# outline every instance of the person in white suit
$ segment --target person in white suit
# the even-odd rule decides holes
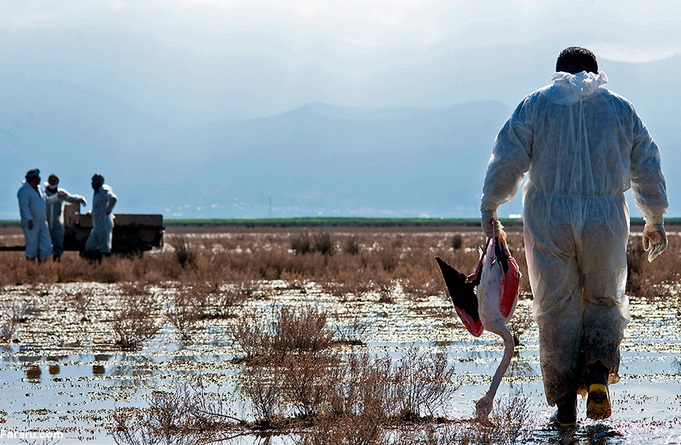
[[[45,193],[48,198],[59,193],[63,193],[65,195],[63,200],[61,200],[47,204],[47,220],[51,238],[53,259],[58,262],[64,251],[64,218],[63,214],[65,203],[78,203],[84,206],[86,205],[86,201],[84,197],[79,195],[73,195],[64,189],[59,187],[59,179],[57,175],[53,173],[48,177],[48,181],[45,185]]]
[[[630,102],[605,88],[607,77],[599,70],[595,55],[586,48],[568,47],[558,56],[552,84],[536,91],[523,99],[498,134],[487,169],[481,205],[483,231],[491,237],[498,206],[513,199],[526,173],[528,177],[523,190],[523,229],[530,282],[534,298],[534,316],[539,326],[540,360],[547,402],[558,407],[553,420],[563,426],[573,425],[577,418],[577,394],[587,395],[587,417],[598,420],[611,416],[608,385],[617,381],[620,362],[620,346],[629,317],[629,303],[625,291],[627,272],[627,246],[629,235],[629,212],[624,193],[631,187],[636,206],[644,217],[643,244],[651,262],[668,244],[662,218],[668,209],[665,179],[661,169],[659,149]]]
[[[113,209],[117,202],[117,198],[110,186],[104,183],[104,177],[98,173],[92,176],[91,184],[94,191],[92,206],[92,221],[93,227],[89,235],[85,245],[86,257],[101,260],[102,256],[110,256],[112,245],[112,236],[114,224],[114,218]]]
[[[58,193],[48,198],[45,193],[40,187],[40,170],[36,168],[28,171],[25,176],[25,181],[18,191],[17,196],[19,204],[22,231],[24,235],[26,244],[25,251],[25,255],[27,259],[44,261],[52,252],[52,244],[47,219],[47,215],[46,206],[53,203],[57,202],[66,196],[62,193]]]

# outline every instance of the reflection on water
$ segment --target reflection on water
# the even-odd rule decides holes
[[[39,383],[42,372],[40,366],[36,365],[27,365],[29,366],[25,366],[25,370],[26,376],[29,381],[33,383]]]
[[[578,426],[571,428],[561,428],[549,427],[537,430],[532,440],[542,444],[553,445],[618,445],[626,442],[624,435],[618,431],[605,424],[596,424],[582,427]]]
[[[104,363],[112,359],[113,356],[109,354],[94,354],[94,360],[92,364],[92,371],[93,375],[97,376],[101,376],[106,374],[106,369]]]
[[[508,368],[506,375],[512,377],[532,377],[538,375],[531,363],[523,359],[520,355],[516,353]]]
[[[88,291],[88,304],[77,304],[78,288],[55,284],[48,304],[36,299],[19,330],[21,343],[0,345],[0,390],[3,394],[3,427],[22,428],[43,425],[31,413],[40,410],[48,425],[63,425],[63,429],[79,428],[92,429],[99,443],[103,437],[111,444],[102,421],[115,409],[146,406],[146,397],[152,390],[173,391],[196,375],[202,375],[215,389],[239,397],[234,387],[243,368],[232,359],[241,355],[232,340],[231,327],[238,319],[202,321],[190,341],[179,343],[175,330],[168,325],[137,351],[122,351],[114,347],[111,331],[111,309],[118,286],[99,284]],[[623,351],[622,382],[611,389],[617,404],[612,423],[594,423],[583,418],[575,429],[559,430],[544,426],[552,409],[545,404],[538,359],[538,335],[535,325],[526,329],[500,389],[498,399],[507,398],[513,388],[522,387],[531,398],[531,416],[545,423],[535,425],[530,443],[562,445],[618,445],[624,443],[636,445],[658,445],[681,442],[681,412],[678,395],[681,391],[681,321],[676,314],[676,307],[653,306],[655,317],[647,317],[651,305],[634,301],[631,312],[638,315],[631,323]],[[415,302],[397,295],[392,298],[393,304],[377,303],[369,298],[352,302],[352,311],[344,311],[337,298],[322,293],[314,283],[293,287],[273,284],[273,299],[255,299],[234,311],[259,310],[264,314],[271,314],[270,306],[283,304],[298,305],[313,302],[342,318],[336,322],[344,326],[363,319],[366,326],[360,334],[365,345],[340,347],[345,351],[367,351],[376,356],[389,356],[397,360],[409,346],[416,345],[423,350],[444,348],[457,373],[457,381],[465,384],[447,403],[445,417],[467,421],[474,416],[474,403],[486,390],[503,354],[503,346],[498,336],[488,333],[479,338],[472,338],[461,325],[446,299],[435,297]],[[16,287],[4,291],[0,298],[4,304],[23,297],[29,290]],[[240,401],[234,401],[239,418],[249,418],[251,409]],[[520,301],[517,311],[530,313],[530,302]],[[675,442],[666,440],[671,431],[676,430]],[[171,291],[166,288],[157,290],[160,298]],[[95,421],[90,410],[100,410]],[[243,443],[257,443],[257,437]],[[78,323],[85,316],[89,322]]]

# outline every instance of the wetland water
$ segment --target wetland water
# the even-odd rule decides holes
[[[233,360],[243,355],[233,342],[230,326],[245,313],[272,314],[276,307],[312,305],[331,314],[328,322],[343,330],[361,319],[361,346],[342,346],[367,351],[375,356],[402,357],[412,346],[421,351],[443,350],[456,371],[456,382],[462,385],[437,414],[452,420],[465,421],[474,417],[474,402],[484,394],[504,349],[499,338],[489,332],[474,340],[463,327],[443,291],[437,295],[416,298],[405,295],[399,285],[391,288],[389,297],[368,292],[357,298],[340,298],[325,292],[324,287],[312,281],[259,281],[257,295],[231,308],[231,317],[201,320],[185,343],[171,323],[159,315],[160,330],[137,349],[126,351],[116,346],[112,322],[123,301],[121,295],[130,290],[129,284],[69,283],[5,286],[0,289],[0,300],[5,316],[15,307],[21,317],[11,341],[0,345],[0,390],[3,398],[0,408],[0,443],[70,444],[85,441],[104,444],[115,443],[110,431],[114,412],[147,407],[153,391],[174,392],[201,374],[209,390],[227,394],[230,414],[252,421],[251,410],[235,389],[244,366]],[[681,444],[681,317],[677,288],[671,288],[666,299],[631,298],[631,320],[622,346],[621,381],[611,387],[613,417],[600,423],[585,418],[585,400],[579,399],[579,423],[576,429],[560,432],[546,426],[553,409],[545,404],[539,368],[537,329],[531,322],[520,336],[521,343],[497,394],[498,403],[520,390],[528,399],[531,432],[527,444],[615,445],[624,444],[646,445]],[[171,281],[147,286],[159,308],[167,308],[179,284]],[[513,320],[528,319],[531,311],[531,300],[521,298]],[[263,443],[254,436],[245,436],[222,443],[247,444]],[[290,436],[273,437],[269,444],[293,444]]]
[[[196,373],[210,375],[212,382],[227,391],[232,391],[239,368],[230,361],[238,354],[229,338],[228,321],[207,321],[198,330],[190,343],[183,344],[172,327],[167,325],[138,351],[122,351],[114,346],[109,320],[120,288],[115,284],[81,284],[5,287],[2,294],[3,303],[23,301],[25,319],[17,331],[19,342],[3,345],[0,367],[0,389],[2,393],[1,427],[5,434],[28,432],[48,432],[64,434],[59,443],[72,443],[94,439],[98,443],[114,443],[107,430],[112,412],[124,408],[146,406],[146,395],[155,390],[172,391]],[[632,319],[623,345],[621,382],[611,388],[614,407],[613,419],[597,423],[584,418],[585,402],[580,400],[580,425],[567,439],[545,425],[552,409],[544,404],[539,372],[536,328],[532,325],[524,332],[510,371],[501,386],[498,399],[507,397],[512,388],[519,388],[529,397],[534,431],[532,441],[536,443],[631,444],[681,444],[681,341],[678,302],[670,300],[654,302],[634,301],[631,308]],[[484,393],[502,352],[501,341],[487,332],[479,339],[470,338],[460,324],[447,300],[435,297],[414,301],[396,295],[393,301],[382,303],[369,299],[338,304],[338,299],[324,295],[314,283],[297,284],[293,289],[284,282],[271,282],[274,297],[245,303],[266,310],[268,306],[282,304],[313,304],[339,315],[360,314],[369,322],[363,335],[371,352],[399,356],[410,344],[425,349],[439,347],[447,352],[462,385],[447,404],[443,414],[450,418],[471,418],[474,414],[474,401]],[[73,296],[85,289],[91,297],[85,312],[73,305]],[[235,398],[233,411],[248,416],[248,408]],[[530,300],[520,302],[517,317],[530,312]],[[4,436],[0,443],[27,443]],[[170,289],[164,285],[156,294],[161,296]],[[232,443],[255,443],[247,437]]]

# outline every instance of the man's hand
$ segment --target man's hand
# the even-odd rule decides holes
[[[498,220],[497,214],[496,210],[481,210],[481,226],[483,231],[487,237],[491,237],[494,235],[498,236],[499,232],[504,228]],[[495,223],[493,228],[492,221],[494,219]]]
[[[33,222],[33,220],[32,219],[27,221],[27,226],[29,230],[32,230],[34,225]]]
[[[661,254],[665,249],[667,245],[667,237],[663,224],[646,224],[643,231],[642,239],[644,250],[648,252],[648,261],[651,262]]]

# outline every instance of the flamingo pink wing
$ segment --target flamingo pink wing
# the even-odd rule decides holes
[[[471,316],[461,309],[459,307],[455,306],[456,311],[462,321],[464,325],[471,334],[476,337],[480,337],[484,330],[484,328],[480,319],[474,320]]]
[[[502,281],[502,294],[500,300],[500,311],[504,317],[508,317],[512,310],[517,300],[521,274],[520,273],[518,265],[515,259],[509,256],[508,261],[508,269]]]

